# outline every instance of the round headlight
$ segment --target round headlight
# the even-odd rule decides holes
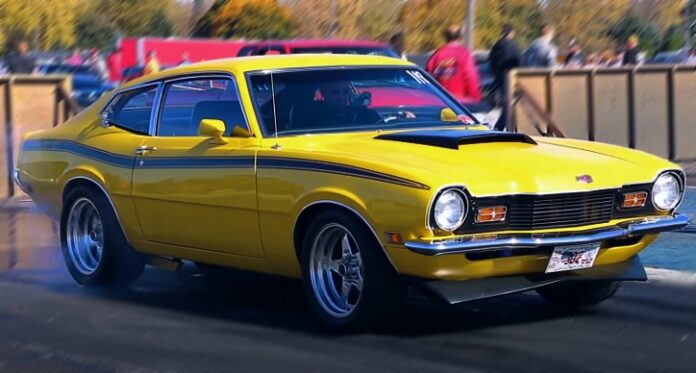
[[[676,176],[670,173],[666,173],[658,177],[653,186],[652,191],[652,200],[653,204],[657,209],[665,211],[670,210],[676,207],[681,197],[680,183]]]
[[[453,231],[463,224],[466,214],[466,205],[465,198],[461,192],[456,190],[450,189],[440,194],[435,203],[434,208],[434,219],[437,226],[441,229],[447,231]]]

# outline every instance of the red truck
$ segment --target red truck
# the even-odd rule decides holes
[[[145,65],[148,51],[153,50],[157,52],[157,56],[161,65],[166,66],[178,65],[184,54],[188,54],[191,62],[231,57],[236,55],[245,42],[234,40],[208,39],[153,38],[149,37],[142,37],[140,38],[124,38],[120,39],[119,45],[122,52],[122,64],[123,68]]]
[[[370,41],[326,40],[282,40],[260,41],[205,39],[160,38],[143,37],[139,38],[121,38],[118,45],[121,51],[120,62],[121,74],[111,71],[111,76],[121,76],[121,80],[127,81],[142,75],[142,71],[147,62],[147,53],[151,50],[155,51],[160,64],[163,68],[179,65],[185,54],[192,63],[208,60],[240,56],[271,54],[304,53],[338,53],[361,54],[374,54],[398,57],[388,44]],[[115,69],[118,64],[113,64]]]

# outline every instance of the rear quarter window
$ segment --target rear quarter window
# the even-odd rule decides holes
[[[119,93],[111,102],[105,111],[112,125],[133,132],[141,134],[149,134],[150,120],[157,89],[155,85]]]

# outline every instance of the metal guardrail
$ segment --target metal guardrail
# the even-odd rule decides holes
[[[691,146],[690,140],[696,133],[692,120],[696,99],[693,94],[696,65],[643,65],[632,67],[610,68],[553,69],[529,68],[511,70],[509,87],[514,90],[508,96],[507,104],[512,117],[508,124],[510,130],[516,130],[553,135],[558,130],[567,137],[606,142],[643,150],[674,160],[696,160],[696,149]],[[515,118],[515,105],[530,118]],[[530,100],[514,100],[520,94],[532,97],[535,104],[529,105]],[[545,130],[548,123],[553,123],[553,132]],[[538,114],[538,108],[547,113],[545,117]],[[520,92],[520,88],[524,88],[526,92]]]
[[[560,137],[567,137],[559,128],[558,124],[552,114],[543,109],[541,105],[527,89],[517,84],[512,94],[512,110],[509,111],[514,119],[516,111],[513,108],[520,106],[527,115],[538,133],[534,135]],[[508,120],[508,131],[517,131],[513,124],[514,120]]]
[[[72,82],[71,77],[67,75],[38,76],[30,75],[0,75],[0,131],[0,174],[0,200],[13,197],[19,194],[11,174],[14,169],[14,159],[18,149],[20,140],[26,132],[54,127],[64,122],[79,112],[79,107],[71,96]],[[52,116],[48,115],[48,110],[52,110]]]

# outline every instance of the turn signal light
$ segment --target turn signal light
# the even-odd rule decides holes
[[[648,194],[647,192],[637,192],[633,193],[628,193],[624,194],[624,199],[622,204],[622,208],[630,208],[641,207],[645,206],[647,200]]]
[[[500,222],[505,220],[506,218],[507,209],[506,206],[495,206],[491,207],[487,207],[479,208],[476,215],[475,220],[476,223],[483,223]]]
[[[385,235],[389,244],[402,244],[403,240],[400,234],[396,232],[385,232]]]

